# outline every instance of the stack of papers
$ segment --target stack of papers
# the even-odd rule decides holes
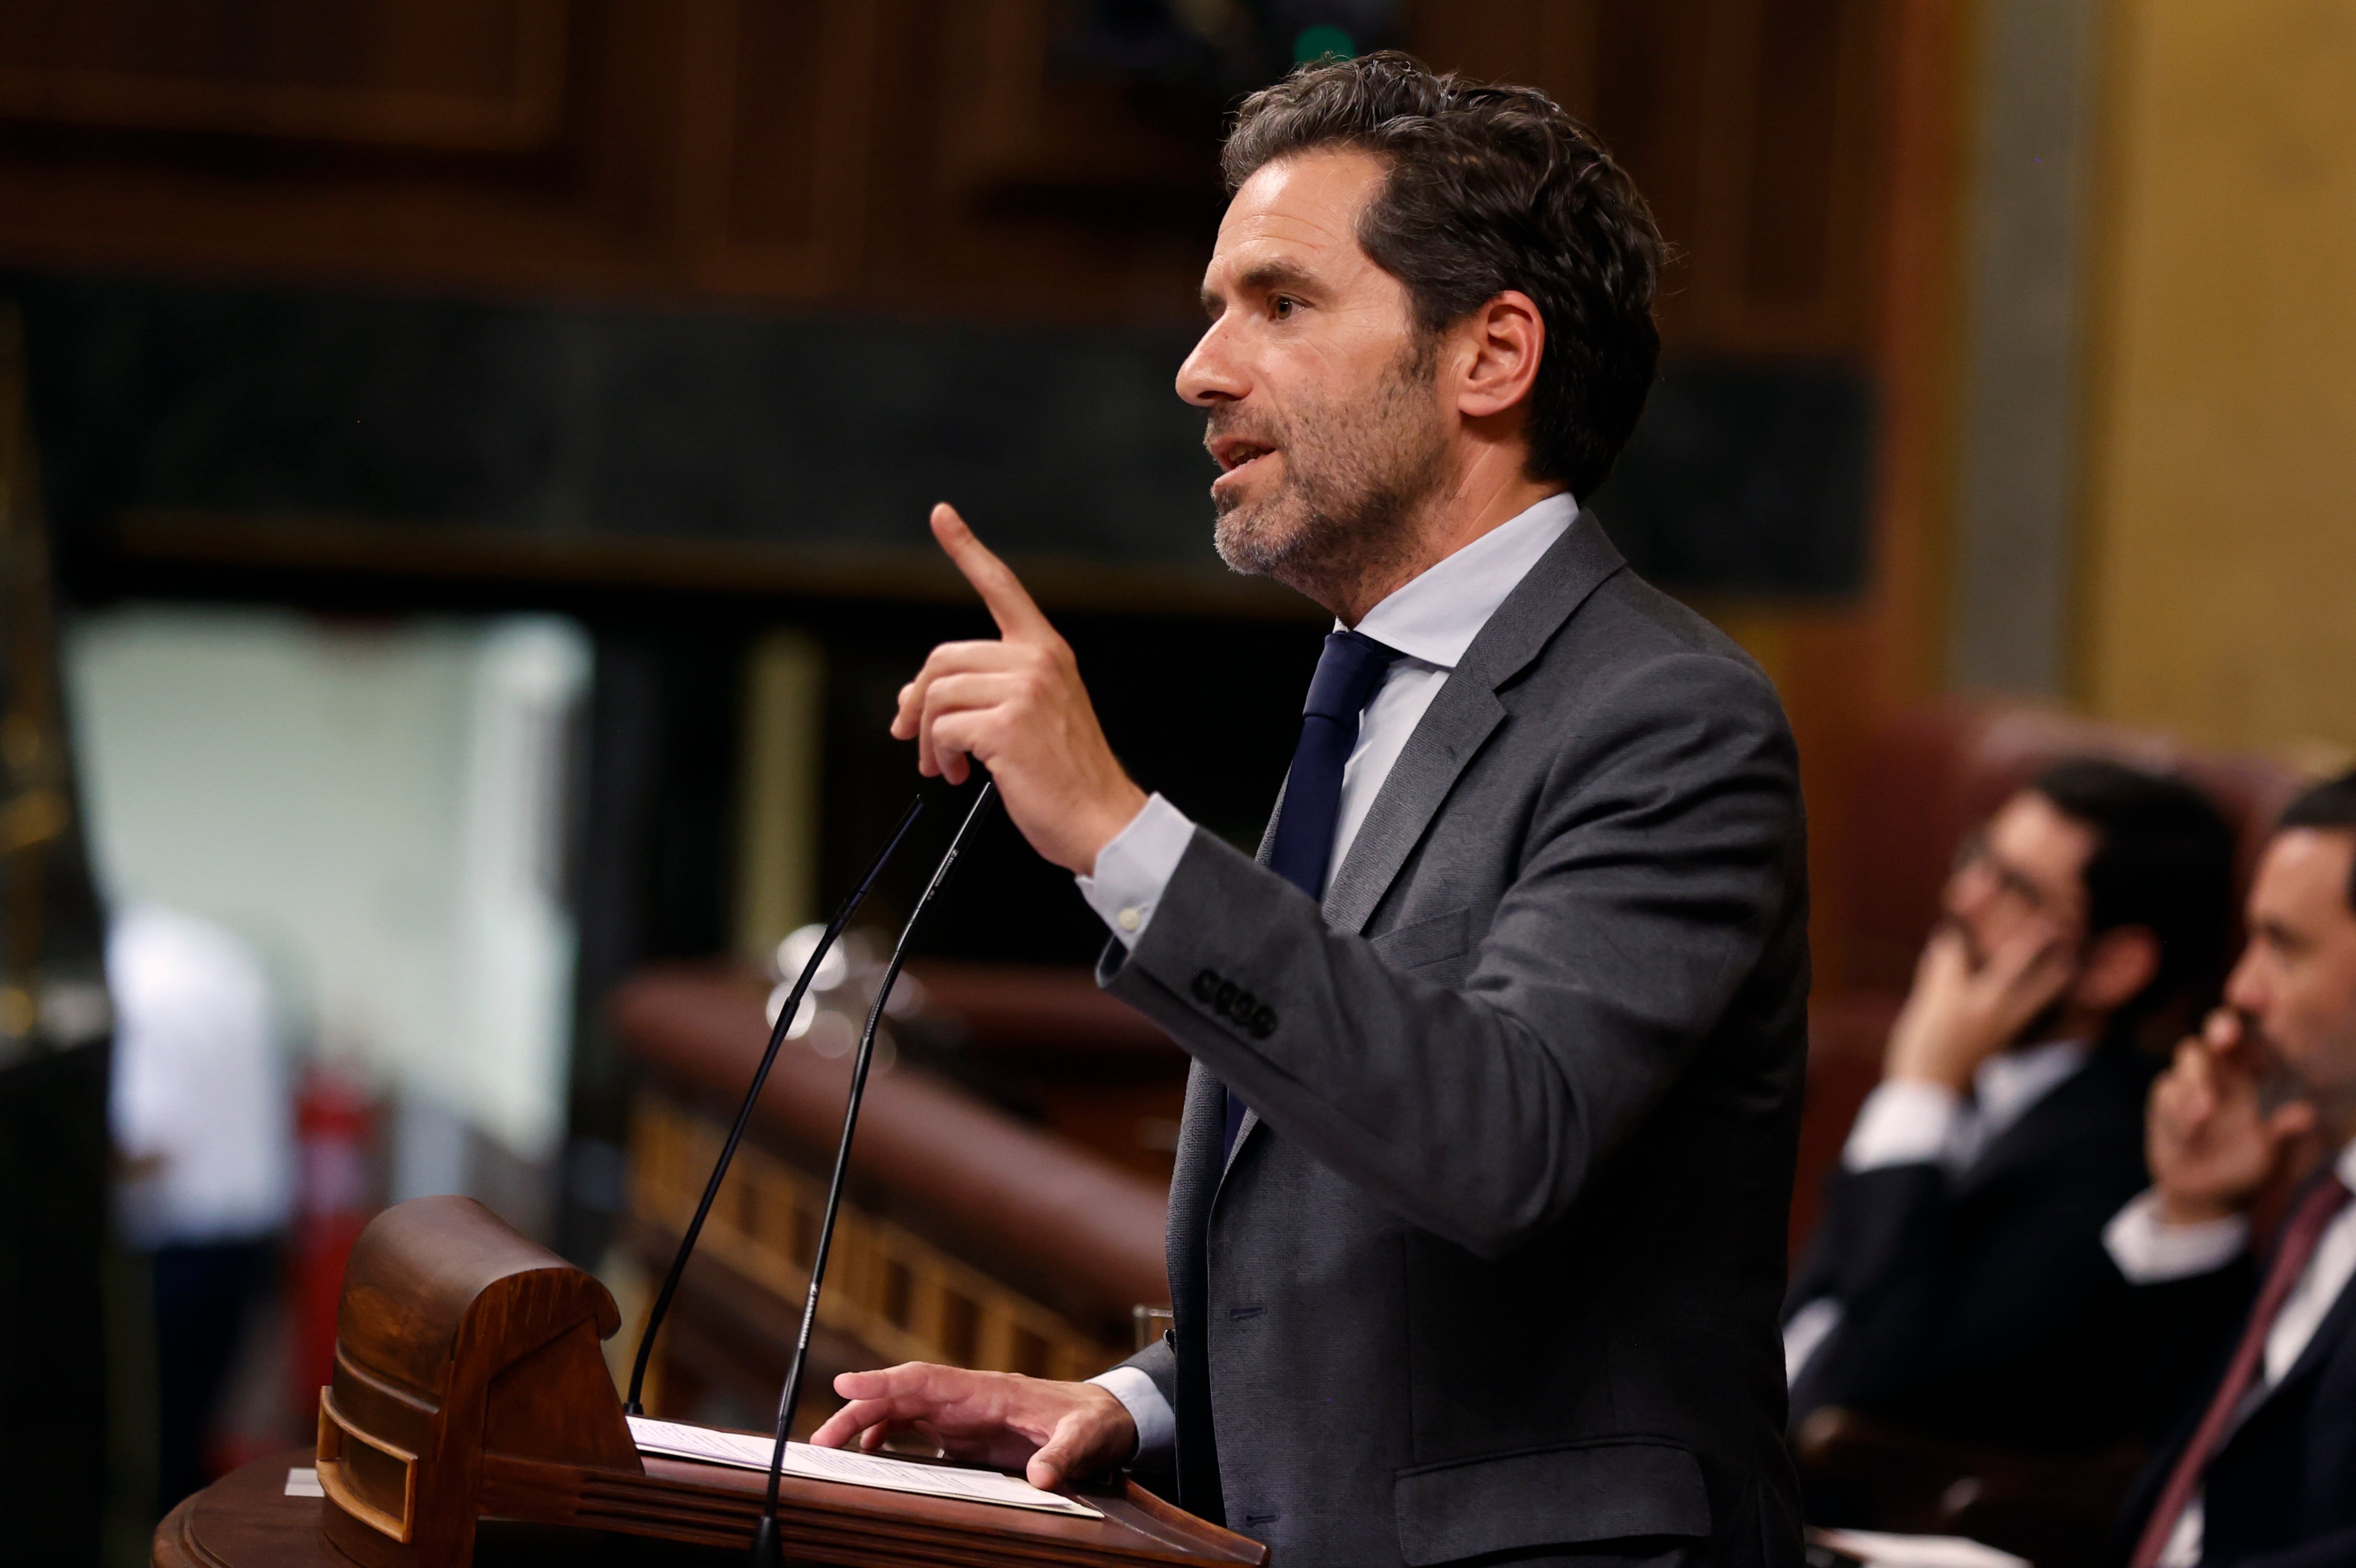
[[[791,1443],[786,1455],[783,1473],[800,1477],[1090,1519],[1103,1518],[1100,1512],[1076,1500],[1041,1489],[996,1471],[915,1463],[889,1456]],[[775,1444],[770,1438],[633,1416],[628,1423],[638,1449],[644,1453],[767,1472]]]

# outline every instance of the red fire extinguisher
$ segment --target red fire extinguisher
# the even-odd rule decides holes
[[[332,1378],[338,1307],[346,1265],[355,1241],[373,1213],[376,1187],[373,1165],[376,1107],[365,1086],[349,1069],[321,1064],[307,1069],[296,1096],[297,1187],[286,1276],[292,1334],[291,1396],[301,1428],[307,1432],[317,1421],[319,1391]]]

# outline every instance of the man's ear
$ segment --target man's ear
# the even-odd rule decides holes
[[[2072,989],[2072,1000],[2081,1007],[2091,1012],[2110,1013],[2127,1004],[2147,986],[2158,972],[2161,956],[2158,937],[2147,926],[2127,926],[2107,931],[2092,940]]]
[[[1519,291],[1507,290],[1492,298],[1451,331],[1451,345],[1462,367],[1455,393],[1458,411],[1467,421],[1488,419],[1526,401],[1545,348],[1546,325],[1534,301]]]

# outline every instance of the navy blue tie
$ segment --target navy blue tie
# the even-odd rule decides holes
[[[1322,899],[1340,810],[1344,767],[1357,742],[1362,713],[1400,652],[1353,630],[1333,632],[1326,639],[1305,703],[1301,732],[1288,776],[1268,865],[1313,899]],[[1245,1113],[1244,1104],[1230,1090],[1226,1096],[1224,1153],[1231,1153]]]

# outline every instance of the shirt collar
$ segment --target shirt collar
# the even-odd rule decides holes
[[[2336,1172],[2341,1183],[2356,1192],[2356,1141],[2352,1141],[2343,1147],[2336,1160]]]
[[[1566,491],[1543,499],[1430,566],[1375,606],[1355,629],[1415,660],[1451,671],[1492,615],[1547,550],[1570,528],[1578,514],[1577,501]]]
[[[1991,1129],[2008,1127],[2081,1068],[2092,1053],[2086,1041],[2065,1038],[1991,1056],[1976,1069],[1973,1095],[1982,1123]]]

